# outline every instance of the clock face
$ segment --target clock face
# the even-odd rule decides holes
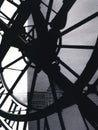
[[[0,121],[1,129],[8,130],[20,130],[39,129],[37,130],[44,129],[51,130],[55,128],[64,130],[67,129],[77,129],[65,122],[66,118],[65,116],[68,112],[66,113],[67,110],[70,111],[75,108],[76,108],[79,114],[81,125],[78,126],[84,129],[91,129],[91,126],[96,130],[98,127],[98,116],[96,116],[98,112],[98,106],[97,102],[98,98],[98,86],[97,88],[98,80],[98,74],[97,70],[98,66],[97,60],[98,52],[98,38],[97,40],[98,30],[97,26],[98,20],[98,1],[96,0],[93,1],[89,0],[69,0],[71,1],[63,0],[40,0],[36,1],[28,0],[1,0],[0,7],[0,63]],[[58,125],[53,125],[53,122],[55,122]],[[73,116],[69,116],[71,120]],[[77,121],[79,119],[72,119]]]

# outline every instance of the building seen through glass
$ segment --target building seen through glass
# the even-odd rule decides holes
[[[55,102],[54,101],[53,95],[51,89],[51,87],[48,87],[47,91],[43,92],[36,91],[33,93],[32,104],[32,108],[35,108],[40,109],[44,108],[49,105]],[[61,89],[60,90],[58,86],[55,87],[56,91],[56,94],[58,99],[63,95],[63,91]]]

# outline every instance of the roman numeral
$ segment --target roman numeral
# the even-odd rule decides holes
[[[8,112],[13,114],[18,114],[19,115],[21,113],[21,108],[16,104],[16,102],[13,101],[12,99]],[[11,128],[13,128],[15,129],[18,130],[18,127],[19,127],[19,122],[18,121],[12,121],[12,120],[6,119],[4,120],[6,123]],[[15,128],[16,127],[16,128]]]
[[[0,81],[0,103],[2,103],[2,101],[6,95],[6,92],[4,87]]]
[[[4,85],[0,86],[0,99],[4,94],[5,90],[3,86]]]

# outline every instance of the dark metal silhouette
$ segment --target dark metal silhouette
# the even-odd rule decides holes
[[[26,57],[30,60],[28,61],[27,62],[27,66],[22,71],[12,87],[8,91],[5,98],[1,104],[0,105],[1,108],[10,94],[11,96],[16,85],[19,81],[32,62],[35,64],[35,70],[31,88],[30,96],[29,94],[28,99],[28,105],[26,115],[17,115],[9,114],[1,110],[0,111],[0,116],[6,117],[11,120],[24,121],[25,121],[23,130],[25,130],[26,129],[27,121],[32,120],[37,120],[37,129],[40,130],[40,119],[43,118],[45,119],[44,125],[44,129],[46,128],[50,130],[48,122],[47,116],[56,112],[58,113],[58,117],[61,125],[61,130],[66,130],[62,115],[62,110],[65,108],[74,104],[77,104],[79,108],[80,112],[82,116],[87,129],[89,129],[86,123],[87,119],[93,127],[97,130],[98,128],[98,106],[90,100],[87,96],[87,93],[88,93],[92,91],[89,88],[86,94],[83,94],[83,90],[86,86],[90,86],[88,83],[91,79],[95,73],[98,67],[98,38],[95,46],[72,46],[62,45],[61,42],[61,36],[62,36],[77,28],[93,19],[98,16],[98,12],[97,12],[85,19],[66,30],[62,32],[59,31],[64,28],[66,26],[67,16],[68,13],[71,8],[76,1],[77,0],[64,0],[61,8],[59,11],[50,23],[49,22],[48,24],[51,11],[52,10],[53,0],[50,0],[48,9],[46,19],[44,17],[42,13],[41,14],[40,5],[41,1],[39,0],[31,0],[19,1],[22,3],[18,6],[14,1],[7,0],[13,4],[17,7],[18,7],[12,18],[10,19],[8,24],[5,24],[0,18],[0,29],[4,31],[4,35],[2,37],[2,41],[0,47],[0,62],[2,65],[2,62],[8,51],[11,46],[18,48],[22,53],[23,55],[24,56],[19,59]],[[50,83],[54,99],[54,103],[51,105],[42,110],[40,110],[34,113],[30,113],[31,111],[31,104],[33,96],[35,85],[35,83],[37,79],[37,75],[42,69],[48,76]],[[59,50],[62,48],[67,48],[90,49],[94,49],[93,53],[84,70],[80,76],[75,72],[61,60],[58,57]],[[36,40],[33,36],[33,30],[32,33],[32,37],[30,37],[29,32],[27,35],[25,29],[23,26],[31,13],[32,16],[34,21],[34,26],[32,30],[36,29],[37,36]],[[59,63],[60,64],[67,68],[75,77],[79,78],[78,79],[74,84],[63,75],[60,71]],[[54,83],[56,84],[64,91],[64,95],[59,99],[57,99],[56,93],[54,87],[55,89]],[[4,0],[0,0],[0,5],[1,7],[4,1]],[[5,68],[1,67],[0,72],[2,73]],[[98,81],[96,81],[92,86],[96,85]],[[49,24],[51,28],[49,31],[48,26]],[[26,36],[27,37],[31,38],[28,40],[26,40]],[[59,39],[59,45],[56,44]],[[16,60],[12,62],[16,64]],[[10,63],[8,66],[13,63]]]

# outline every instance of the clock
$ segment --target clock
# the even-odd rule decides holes
[[[83,1],[77,0],[11,0],[1,0],[0,3],[0,126],[2,130],[29,130],[32,123],[32,129],[36,129],[38,130],[42,129],[47,130],[57,129],[55,125],[51,125],[54,118],[50,118],[55,115],[58,123],[57,125],[59,129],[63,130],[68,129],[65,120],[64,114],[67,109],[75,105],[77,106],[84,127],[88,130],[92,128],[94,129],[98,129],[98,105],[96,101],[98,100],[98,86],[97,88],[98,80],[98,74],[97,70],[98,66],[98,37],[97,39],[98,31],[97,25],[98,19],[98,8],[97,10],[98,2],[94,0],[93,4],[92,1],[84,0]],[[92,4],[93,5],[88,7],[88,4]],[[94,95],[95,99],[92,99]]]

